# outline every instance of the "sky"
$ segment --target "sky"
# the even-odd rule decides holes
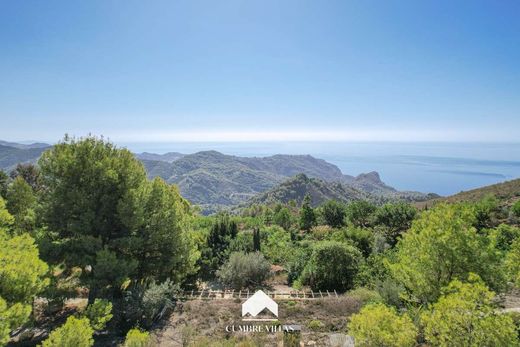
[[[406,1],[307,1],[303,0],[163,1],[53,1],[0,1],[0,140],[26,140],[57,141],[66,133],[81,136],[89,133],[106,136],[116,141],[155,142],[210,141],[405,141],[518,142],[520,119],[520,1],[512,1]]]

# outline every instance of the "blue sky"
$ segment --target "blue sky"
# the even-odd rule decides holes
[[[270,1],[69,1],[2,1],[0,8],[0,139],[57,141],[65,132],[77,135],[102,134],[118,141],[324,141],[518,141],[520,116],[520,1]]]

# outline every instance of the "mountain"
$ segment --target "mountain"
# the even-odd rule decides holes
[[[163,162],[171,163],[176,160],[181,158],[185,155],[177,152],[170,152],[163,154],[158,154],[146,152],[142,152],[144,153],[138,153],[134,155],[140,160],[162,161]]]
[[[20,145],[19,143],[17,147],[12,146],[8,146],[0,144],[0,169],[8,172],[12,170],[19,163],[33,163],[37,161],[40,156],[44,151],[51,146],[45,146],[38,144],[34,146],[32,145]]]
[[[337,200],[344,201],[358,198],[362,195],[369,195],[373,199],[399,198],[414,201],[426,199],[425,194],[414,192],[399,192],[382,182],[377,171],[355,176],[346,175],[335,165],[308,155],[275,155],[267,157],[241,157],[223,154],[216,151],[203,151],[186,155],[174,151],[165,154],[143,153],[135,154],[145,167],[150,178],[161,177],[169,183],[177,184],[183,196],[194,204],[200,205],[205,213],[213,212],[220,209],[242,204],[256,196],[284,183],[279,193],[271,192],[266,199],[270,201],[278,197],[283,200],[292,184],[286,182],[289,178],[303,173],[307,179],[318,179],[304,182],[298,186],[297,182],[293,182],[293,188],[298,187],[297,191],[315,194],[317,201],[333,198]],[[12,170],[18,162],[36,162],[43,151],[51,146],[39,144],[27,145],[8,143],[10,146],[0,145],[0,168],[6,171]]]
[[[283,200],[291,185],[298,186],[297,191],[315,193],[317,201],[333,198],[342,201],[347,201],[369,195],[375,199],[399,198],[413,201],[426,199],[426,194],[411,192],[399,192],[383,183],[376,172],[355,176],[344,175],[338,167],[321,159],[315,158],[309,155],[276,155],[268,157],[242,157],[226,155],[216,151],[205,151],[183,156],[171,163],[154,160],[142,160],[150,177],[160,176],[168,182],[177,184],[183,196],[193,203],[201,206],[204,212],[213,212],[219,209],[242,204],[259,194],[266,192],[270,189],[281,184],[280,192],[272,192],[266,197],[257,197],[258,201],[271,201],[279,197]],[[305,181],[302,177],[291,184],[284,181],[301,173],[308,179],[319,179],[312,181]]]
[[[29,144],[25,144],[10,142],[0,140],[0,145],[4,146],[17,148],[20,149],[30,149],[43,148],[47,148],[51,145],[44,143],[39,143],[37,142]]]
[[[447,197],[437,197],[423,202],[419,202],[415,204],[418,208],[423,208],[430,207],[435,204],[445,202],[449,203],[464,202],[477,202],[488,196],[494,196],[499,202],[500,206],[509,206],[520,199],[520,178],[475,189],[458,193]]]
[[[370,194],[338,182],[329,182],[316,178],[310,178],[304,174],[299,174],[264,192],[258,195],[249,200],[246,204],[262,204],[287,203],[293,199],[299,206],[304,199],[305,195],[309,194],[311,198],[311,205],[317,206],[328,200],[335,200],[345,202],[353,201],[357,200],[370,199]]]

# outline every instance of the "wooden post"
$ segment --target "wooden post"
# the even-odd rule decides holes
[[[336,296],[337,298],[338,296],[338,295],[335,289],[334,292]]]
[[[320,289],[319,292],[322,299],[323,297],[323,295]]]
[[[204,291],[204,288],[200,293],[199,299],[201,299]]]
[[[311,291],[312,296],[314,299],[314,293],[315,292]]]
[[[241,289],[239,292],[239,300],[241,297]]]

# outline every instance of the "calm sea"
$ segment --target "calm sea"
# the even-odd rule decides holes
[[[288,143],[274,143],[122,143],[134,152],[147,152],[162,153],[173,151],[188,154],[203,150],[216,150],[226,154],[242,156],[267,156],[275,154],[309,154],[328,161],[338,166],[345,174],[356,175],[364,172],[377,171],[384,182],[400,190],[411,190],[449,195],[462,191],[520,177],[520,143],[509,144],[497,143],[326,143],[292,142]]]

